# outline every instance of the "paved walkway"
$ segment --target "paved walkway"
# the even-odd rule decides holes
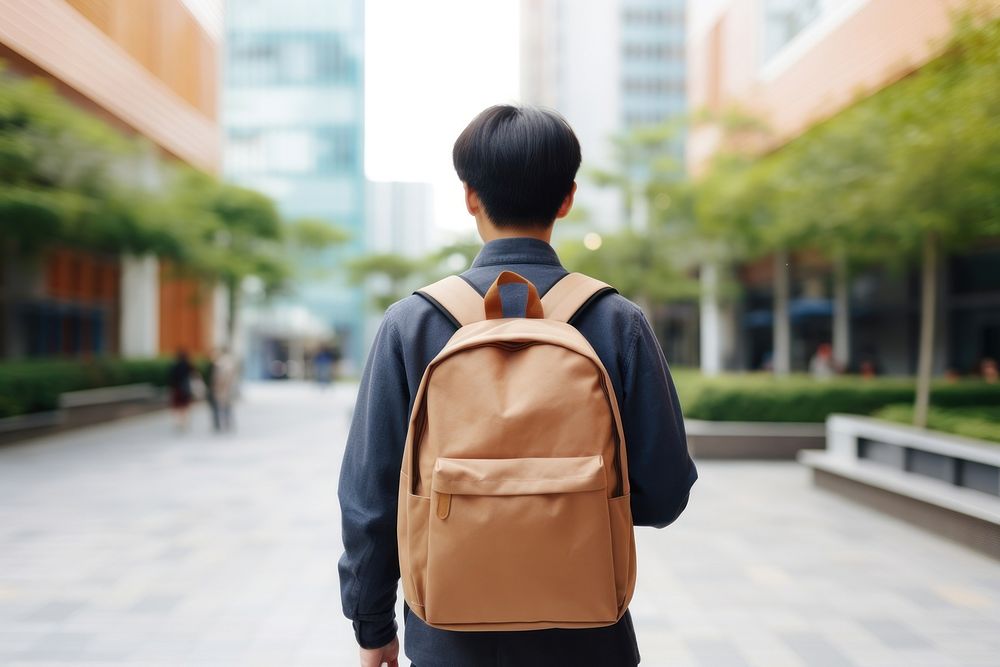
[[[208,435],[207,414],[198,414],[190,435],[174,435],[166,415],[147,416],[0,450],[0,665],[354,665],[356,652],[348,624],[340,615],[336,568],[340,548],[335,490],[351,395],[349,388],[323,393],[311,386],[279,385],[252,386],[238,413],[240,433],[219,439]],[[639,529],[639,586],[632,608],[645,665],[680,667],[996,667],[1000,662],[1000,564],[810,487],[806,473],[795,464],[705,463],[689,510],[675,526],[663,531]]]

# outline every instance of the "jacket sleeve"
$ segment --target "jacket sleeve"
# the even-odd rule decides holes
[[[394,611],[399,570],[396,529],[398,482],[408,419],[409,395],[399,336],[388,311],[374,339],[361,382],[341,468],[338,492],[341,510],[344,551],[339,563],[342,603],[345,615],[352,620],[358,643],[365,648],[379,648],[393,639],[397,629]]]
[[[698,477],[697,471],[688,451],[681,408],[665,357],[645,316],[637,309],[633,322],[632,340],[624,366],[622,416],[627,448],[633,524],[662,528],[673,522],[686,507],[690,489]]]

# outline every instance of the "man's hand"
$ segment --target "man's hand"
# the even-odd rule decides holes
[[[398,667],[399,643],[398,638],[394,637],[392,641],[383,647],[376,649],[360,649],[360,663],[361,667],[381,667],[384,663],[391,667]]]

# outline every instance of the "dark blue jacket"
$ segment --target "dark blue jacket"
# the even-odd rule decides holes
[[[409,415],[424,370],[456,330],[439,309],[417,294],[391,305],[375,338],[364,370],[341,471],[339,489],[345,550],[339,564],[343,606],[362,647],[375,648],[390,642],[396,631],[394,609],[399,571],[396,532],[398,482]],[[588,305],[573,323],[594,348],[609,373],[620,406],[628,455],[632,513],[635,525],[663,527],[675,520],[685,507],[697,473],[688,453],[680,406],[664,356],[641,309],[618,294],[609,294]],[[405,654],[418,666],[557,665],[633,666],[640,662],[635,635],[628,612],[617,625],[594,629],[561,629],[515,632],[451,632],[429,627],[405,608]],[[511,238],[487,242],[464,277],[483,294],[503,269],[515,271],[534,283],[541,296],[566,273],[551,245],[531,238]]]

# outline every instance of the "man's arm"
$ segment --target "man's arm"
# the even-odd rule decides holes
[[[409,395],[399,336],[389,311],[375,337],[362,378],[342,465],[338,492],[342,516],[342,535],[345,551],[339,562],[342,602],[345,615],[353,621],[357,642],[364,648],[378,648],[390,643],[395,637],[396,629],[394,610],[399,573],[396,526],[399,475],[408,419]]]
[[[690,489],[697,478],[697,471],[688,451],[681,409],[664,355],[645,316],[637,310],[633,322],[631,342],[624,366],[622,416],[627,448],[633,523],[661,528],[673,522],[686,507]]]

